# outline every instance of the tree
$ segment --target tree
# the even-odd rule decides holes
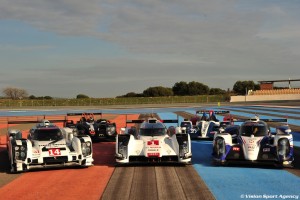
[[[189,87],[187,82],[182,81],[180,82],[176,82],[172,88],[172,90],[174,94],[175,95],[179,96],[183,96],[188,95],[189,91],[188,89]]]
[[[130,92],[126,94],[121,96],[117,96],[117,98],[124,97],[143,97],[143,94],[132,92]]]
[[[78,99],[89,98],[89,96],[83,94],[79,94],[75,97]]]
[[[209,94],[209,88],[208,86],[198,82],[193,81],[188,83],[188,95],[204,95]]]
[[[255,84],[252,80],[247,80],[249,81],[238,81],[234,84],[233,89],[234,92],[239,95],[245,95],[246,93],[246,91],[253,90],[258,90],[260,88],[259,84]]]
[[[43,98],[48,100],[53,99],[51,96],[44,96]]]
[[[161,86],[157,86],[155,87],[151,87],[143,91],[143,95],[146,97],[151,97],[168,96],[173,96],[173,92],[171,88],[166,88]]]
[[[38,98],[34,95],[31,95],[27,98],[31,99],[35,99]]]
[[[28,94],[26,90],[20,88],[8,87],[3,89],[3,95],[4,93],[5,97],[10,98],[14,100],[18,99],[22,99],[28,97]]]
[[[226,91],[219,88],[212,88],[209,90],[209,94],[212,95],[221,95],[226,93]]]

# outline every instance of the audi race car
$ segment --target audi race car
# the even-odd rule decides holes
[[[47,120],[43,120],[32,128],[29,133],[27,139],[23,138],[21,130],[12,129],[8,130],[7,137],[7,149],[12,173],[21,172],[37,168],[42,168],[58,166],[92,166],[93,159],[92,146],[92,142],[90,136],[76,136],[72,129],[66,127],[60,128]],[[8,124],[35,123],[38,121],[12,121]]]
[[[110,120],[103,119],[99,119],[95,120],[95,115],[102,115],[102,113],[68,113],[67,116],[75,116],[80,115],[81,117],[79,121],[75,124],[73,120],[68,120],[67,124],[65,125],[71,128],[76,128],[79,133],[82,134],[89,135],[92,139],[93,141],[106,140],[115,140],[115,136],[117,135],[116,124],[109,121]]]
[[[211,111],[196,111],[196,116],[192,118],[189,120],[185,119],[183,122],[182,121],[180,126],[181,128],[181,132],[186,132],[190,134],[191,139],[209,139],[213,140],[214,134],[218,132],[220,127],[224,125],[226,123],[221,122],[216,118],[215,114],[220,114],[229,113],[229,111],[213,111],[209,110]],[[201,113],[203,117],[199,117],[197,114]],[[209,116],[206,115],[209,114]]]
[[[179,120],[159,120],[155,118],[150,118],[146,120],[127,120],[126,124],[127,123],[133,123],[140,124],[139,128],[133,127],[124,129],[124,134],[117,135],[116,140],[116,161],[118,164],[135,163],[177,163],[190,164],[192,155],[191,148],[191,142],[189,134],[176,134],[175,126],[170,126],[168,129],[164,123],[177,123]]]
[[[215,134],[213,144],[213,159],[216,164],[235,163],[251,163],[272,164],[276,166],[288,167],[292,167],[292,163],[294,159],[293,152],[293,137],[291,133],[291,130],[288,125],[283,125],[276,127],[276,132],[271,133],[269,126],[266,122],[287,122],[287,119],[261,119],[256,116],[249,120],[239,120],[234,122],[244,122],[240,125],[236,125],[228,126],[223,132]]]

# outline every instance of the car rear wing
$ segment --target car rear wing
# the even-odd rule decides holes
[[[96,112],[92,113],[86,112],[81,112],[77,113],[67,113],[67,116],[83,116],[81,117],[88,116],[101,115],[102,117],[102,112]]]
[[[159,121],[163,123],[177,123],[180,121],[177,119],[170,119],[160,120],[156,119],[158,120],[154,119],[149,119],[150,124],[151,122],[151,120],[153,120],[153,123],[157,121]],[[133,123],[142,123],[148,120],[142,119],[138,119],[136,120],[126,120],[126,124]]]
[[[7,121],[7,124],[23,124],[38,123],[42,123],[44,119],[40,120],[17,120]],[[62,120],[50,120],[50,124],[51,123],[66,122],[66,120],[64,119],[60,119]]]
[[[205,110],[200,110],[195,112],[197,113],[195,114],[204,114],[202,113],[210,114],[208,113],[213,112],[215,114],[223,114],[230,113],[230,111],[224,111],[226,110],[219,111]]]
[[[245,119],[233,119],[230,121],[235,122],[240,122],[253,121],[257,121],[272,122],[288,122],[288,120],[286,119],[281,118],[283,119],[257,119],[251,118],[247,118]]]

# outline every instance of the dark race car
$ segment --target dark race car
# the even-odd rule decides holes
[[[104,140],[110,141],[114,141],[117,134],[116,125],[116,123],[113,123],[106,119],[95,119],[94,115],[101,115],[102,117],[102,113],[68,113],[67,116],[75,116],[79,115],[81,116],[80,120],[75,123],[71,120],[68,120],[66,126],[69,127],[76,129],[78,132],[78,134],[89,135],[92,139],[94,141],[106,141]]]

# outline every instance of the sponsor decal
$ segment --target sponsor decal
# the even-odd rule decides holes
[[[159,157],[160,155],[160,153],[147,153],[147,157]]]
[[[240,151],[240,147],[233,147],[232,150],[235,151]]]

